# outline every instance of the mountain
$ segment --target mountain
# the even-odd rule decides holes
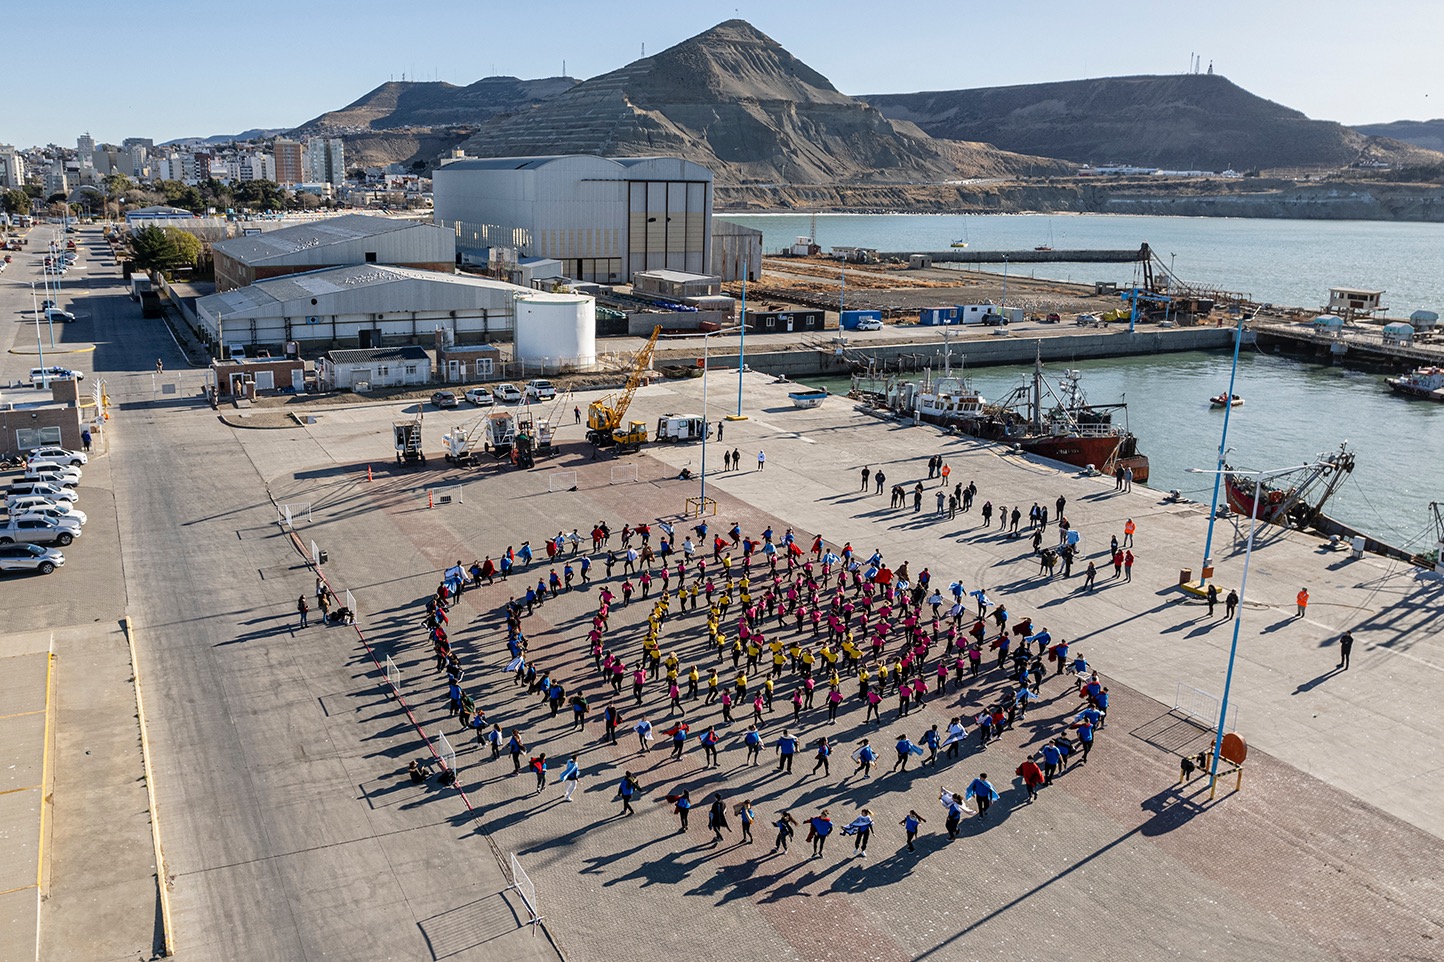
[[[270,139],[284,132],[284,128],[277,128],[269,129],[255,128],[232,135],[214,135],[206,137],[187,137],[175,138],[164,143],[159,146],[170,146],[178,144],[199,143],[209,145],[213,145]]]
[[[1424,121],[1397,121],[1389,123],[1362,125],[1356,125],[1353,129],[1367,136],[1389,138],[1429,150],[1444,152],[1444,118]]]
[[[730,20],[657,54],[579,84],[529,110],[487,123],[462,145],[469,155],[486,157],[573,153],[626,156],[674,154],[709,166],[720,184],[785,182],[794,185],[857,182],[935,182],[961,176],[1000,176],[1058,172],[1063,166],[1039,158],[1010,155],[985,145],[940,143],[909,123],[890,121],[870,105],[841,93],[823,76],[743,20]]]
[[[1251,170],[1286,167],[1340,167],[1365,160],[1394,164],[1428,162],[1428,155],[1409,145],[1368,136],[1334,122],[1312,120],[1301,113],[1250,93],[1217,74],[1185,74],[1164,76],[1135,76],[964,90],[872,95],[863,98],[891,119],[912,122],[933,137],[987,142],[1008,150],[1094,164],[1115,163],[1189,170]]]
[[[321,115],[290,131],[290,136],[318,136],[461,125],[476,125],[493,117],[533,107],[562,93],[576,85],[576,80],[566,77],[523,80],[513,77],[487,77],[463,87],[444,82],[386,82],[342,109]]]

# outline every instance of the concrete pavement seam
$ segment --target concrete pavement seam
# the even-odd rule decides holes
[[[53,739],[53,681],[55,657],[54,648],[54,636],[51,632],[47,660],[45,708],[45,721],[42,754],[42,776],[40,786],[40,825],[37,846],[36,907],[36,960],[39,962],[41,950],[41,908],[44,897],[47,810],[51,777],[51,747]]]
[[[143,702],[141,677],[132,619],[128,615],[124,620],[124,629],[130,650],[143,762],[150,815],[158,891],[160,902],[165,955],[169,957],[175,955],[175,944],[169,897],[169,886],[164,859],[145,712]]]

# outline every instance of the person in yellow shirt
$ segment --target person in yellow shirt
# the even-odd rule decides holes
[[[709,675],[707,680],[708,692],[707,696],[705,700],[705,704],[711,704],[717,699],[720,682],[716,669],[714,668],[709,670]]]
[[[689,669],[687,674],[688,688],[688,696],[689,700],[697,698],[700,681],[700,673],[694,664]]]
[[[885,693],[888,683],[889,669],[886,661],[880,661],[877,666],[877,671],[878,687],[879,693]]]
[[[803,669],[803,673],[805,677],[810,677],[814,669],[816,662],[816,656],[812,649],[810,648],[803,651],[801,658]]]
[[[699,584],[695,580],[691,585],[688,591],[688,595],[691,609],[695,611],[697,606],[697,600],[699,593]]]
[[[871,676],[865,665],[860,671],[858,676],[859,686],[859,698],[865,698],[869,687]]]
[[[736,677],[735,683],[736,697],[739,702],[746,698],[748,682],[746,674],[740,671]]]
[[[775,650],[772,656],[772,673],[771,677],[780,677],[783,672],[786,662],[785,654],[779,649]]]
[[[664,661],[664,663],[669,671],[675,672],[679,669],[680,662],[675,653],[676,652],[669,652]]]
[[[766,706],[766,710],[770,713],[773,707],[774,688],[773,679],[769,678],[764,681],[763,688],[763,693]]]

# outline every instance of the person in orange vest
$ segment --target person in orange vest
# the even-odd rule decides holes
[[[1301,588],[1296,597],[1297,609],[1297,617],[1301,618],[1305,616],[1307,607],[1309,600],[1309,593],[1307,588]]]
[[[1133,544],[1133,537],[1136,530],[1136,526],[1132,518],[1128,518],[1124,527],[1124,534],[1123,547],[1131,547]]]
[[[948,481],[951,471],[950,467],[945,462],[941,467],[941,486],[945,489],[948,485]]]

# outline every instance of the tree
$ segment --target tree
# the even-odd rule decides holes
[[[118,197],[132,189],[134,185],[130,178],[117,172],[109,175],[104,179],[105,193],[111,197]]]
[[[17,189],[8,189],[0,197],[0,204],[6,212],[13,214],[28,214],[31,210],[31,196],[24,191]]]
[[[131,240],[133,259],[137,267],[143,270],[156,270],[168,273],[180,267],[194,266],[198,262],[202,247],[200,241],[192,235],[176,228],[149,226],[132,233]]]

